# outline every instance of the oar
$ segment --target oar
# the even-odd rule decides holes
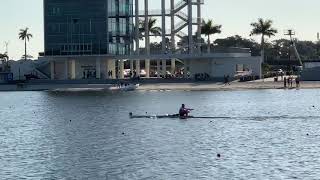
[[[231,117],[216,117],[202,116],[190,116],[186,118],[200,119],[231,119]]]

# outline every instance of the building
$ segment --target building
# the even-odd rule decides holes
[[[55,80],[94,79],[106,79],[125,78],[124,71],[126,65],[135,75],[140,75],[142,69],[144,70],[146,79],[150,77],[151,71],[156,72],[157,76],[164,75],[169,71],[173,74],[177,72],[176,62],[183,64],[184,68],[181,68],[185,77],[199,73],[207,73],[214,78],[221,78],[224,74],[233,75],[229,72],[236,72],[238,65],[246,63],[243,67],[254,68],[254,72],[259,76],[261,73],[261,68],[255,68],[261,66],[261,61],[259,57],[253,57],[247,52],[239,52],[217,53],[213,52],[205,53],[201,50],[201,25],[202,21],[201,14],[201,7],[205,2],[202,0],[182,0],[175,2],[175,0],[152,0],[152,2],[157,1],[161,2],[161,7],[159,11],[149,11],[149,4],[151,0],[57,0],[44,0],[44,20],[45,48],[39,59],[44,62],[37,69],[47,75],[49,79]],[[161,38],[162,42],[158,52],[153,51],[150,47],[150,40],[154,35],[149,33],[148,22],[151,17],[155,17],[161,19]],[[139,31],[139,21],[144,20],[145,26],[145,30],[143,34],[144,46],[140,43],[141,34]],[[177,40],[187,37],[187,42],[184,46],[184,51],[177,50]],[[226,64],[225,71],[219,73],[215,68],[224,63]],[[145,7],[141,12],[139,8],[142,5]],[[155,64],[155,68],[152,70],[151,64]],[[169,3],[170,7],[166,7]],[[169,26],[171,30],[167,30]]]
[[[94,77],[95,78],[106,78],[107,67],[115,73],[115,62],[107,60],[113,56],[122,55],[130,55],[133,45],[133,7],[132,0],[94,0],[90,1],[84,0],[44,0],[44,31],[45,37],[44,46],[45,48],[44,53],[41,54],[43,59],[50,61],[50,79],[74,79]]]
[[[320,61],[311,61],[309,62],[304,62],[303,71],[302,69],[301,76],[301,80],[306,81],[320,81]]]

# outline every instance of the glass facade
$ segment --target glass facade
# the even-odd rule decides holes
[[[74,55],[87,55],[108,54],[115,55],[130,54],[131,50],[133,47],[133,7],[132,0],[51,0],[44,0],[44,13],[45,45],[45,56]]]
[[[108,23],[107,21],[108,26],[109,48],[109,53],[114,54],[129,54],[131,49],[134,47],[132,47],[133,37],[133,17],[132,19],[133,11],[133,0],[108,0]]]

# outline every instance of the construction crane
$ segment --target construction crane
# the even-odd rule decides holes
[[[294,30],[290,29],[286,31],[284,35],[286,35],[290,37],[290,47],[292,47],[294,51],[296,57],[299,61],[301,67],[303,68],[303,64],[299,53],[297,50],[296,46],[295,39],[293,39],[293,37],[295,34]],[[289,57],[290,59],[290,54]],[[289,51],[290,53],[290,50]]]

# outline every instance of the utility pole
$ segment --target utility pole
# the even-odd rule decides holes
[[[291,29],[290,29],[286,31],[284,35],[289,36],[290,37],[290,41],[289,52],[288,51],[289,57],[289,62],[291,59],[291,47],[293,43],[292,35],[293,37],[295,34],[295,32]]]
[[[291,53],[290,49],[291,50],[290,48],[293,47],[294,52],[301,66],[303,66],[303,64],[300,56],[297,50],[295,42],[293,38],[291,37],[295,35],[295,34],[294,30],[290,29],[283,35],[286,35],[290,37],[290,42],[289,51],[289,60],[291,60]]]

